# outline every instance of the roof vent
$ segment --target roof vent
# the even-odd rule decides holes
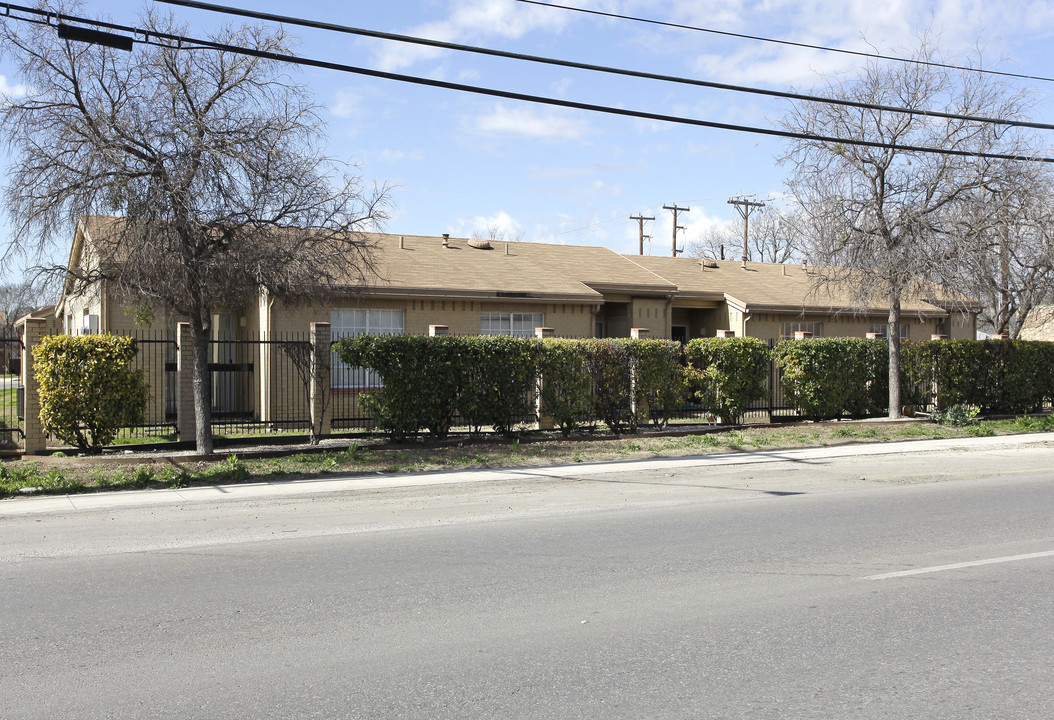
[[[449,233],[443,233],[442,238],[443,236],[443,240],[442,244],[444,248],[449,247]]]
[[[473,238],[468,241],[468,245],[474,248],[485,250],[489,250],[493,248],[487,239]]]
[[[699,264],[704,268],[714,269],[719,267],[717,261],[712,259],[702,259]]]

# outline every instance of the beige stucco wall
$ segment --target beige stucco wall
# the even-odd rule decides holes
[[[665,298],[644,298],[636,297],[631,300],[630,309],[632,328],[647,328],[650,332],[650,338],[670,338],[671,319],[670,304]]]
[[[592,336],[592,306],[578,303],[546,303],[534,301],[512,302],[448,299],[362,298],[338,298],[324,305],[276,301],[270,306],[269,325],[273,332],[306,332],[311,322],[330,322],[330,309],[355,308],[401,310],[404,314],[404,329],[407,334],[428,334],[430,325],[447,325],[452,335],[477,335],[481,329],[481,312],[542,313],[545,326],[553,328],[557,336],[582,337]]]
[[[863,337],[872,330],[872,326],[885,324],[886,318],[882,316],[857,316],[846,314],[833,315],[827,314],[807,314],[753,313],[747,324],[747,336],[779,340],[783,322],[804,323],[822,323],[822,337]],[[913,341],[928,340],[937,330],[937,320],[930,318],[920,318],[916,316],[904,316],[901,323],[908,328],[908,339]],[[962,320],[960,314],[955,314],[952,324],[953,337],[966,337],[969,330],[969,319]]]

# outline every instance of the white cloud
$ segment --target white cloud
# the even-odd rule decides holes
[[[362,98],[357,94],[347,90],[340,90],[336,92],[329,111],[335,116],[342,118],[352,118],[358,116],[361,111]]]
[[[540,114],[524,108],[516,108],[510,109],[498,103],[492,113],[476,118],[475,129],[486,132],[519,135],[542,139],[571,140],[579,139],[586,134],[588,127],[586,123],[555,114]]]
[[[868,53],[907,56],[917,47],[920,34],[929,33],[946,56],[971,55],[979,42],[993,58],[1012,54],[1019,38],[1048,36],[1054,17],[1054,4],[1049,2],[993,3],[986,0],[935,0],[930,2],[855,0],[833,3],[823,0],[750,0],[735,6],[735,12],[728,12],[730,5],[712,0],[688,0],[678,3],[672,16],[664,19],[700,27]],[[680,31],[663,35],[678,48],[706,46],[707,52],[695,55],[690,66],[703,77],[726,82],[780,86],[813,86],[820,74],[829,75],[859,67],[864,60],[859,56],[761,42]]]
[[[490,38],[517,39],[534,30],[543,29],[553,32],[558,31],[569,22],[571,13],[554,11],[552,9],[504,0],[453,0],[451,13],[446,19],[422,24],[408,30],[405,34],[447,42],[463,42],[469,39],[483,39]],[[376,61],[382,70],[395,71],[425,60],[440,56],[444,51],[423,46],[400,43],[386,43],[376,57]]]
[[[524,233],[522,225],[505,211],[499,211],[490,217],[478,216],[471,218],[460,218],[452,230],[455,234],[465,236],[480,236],[488,239],[503,240],[519,240]]]
[[[10,99],[20,98],[26,95],[29,90],[27,86],[20,84],[14,85],[10,85],[5,75],[0,75],[0,96]]]

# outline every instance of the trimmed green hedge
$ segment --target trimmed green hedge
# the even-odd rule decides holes
[[[344,364],[371,368],[381,377],[384,387],[361,395],[363,408],[369,413],[375,426],[391,435],[397,440],[402,440],[425,429],[438,438],[446,437],[457,415],[456,399],[461,389],[465,347],[460,338],[448,337],[429,337],[409,335],[365,336],[346,338],[335,343],[335,349]]]
[[[680,343],[664,340],[589,339],[585,340],[526,339],[497,336],[459,337],[365,336],[340,340],[334,347],[344,364],[372,368],[380,377],[384,386],[363,395],[363,406],[371,415],[375,426],[400,440],[426,429],[437,438],[445,437],[454,422],[463,423],[476,433],[486,426],[507,434],[534,411],[533,401],[540,377],[544,410],[567,435],[594,417],[605,422],[613,433],[631,432],[648,419],[661,426],[682,406],[687,392]]]
[[[885,340],[853,338],[817,338],[805,340],[786,340],[779,343],[773,353],[782,373],[785,397],[808,418],[818,420],[836,418],[845,415],[858,417],[881,412],[888,405],[888,346]]]
[[[770,368],[771,354],[766,342],[755,338],[732,337],[728,338],[699,338],[689,342],[686,352],[691,369],[694,394],[705,408],[718,414],[726,424],[738,424],[752,402],[768,396],[767,384]]]
[[[885,412],[888,400],[888,345],[883,339],[825,338],[781,342],[771,354],[763,341],[753,338],[695,339],[684,350],[680,343],[664,340],[599,339],[524,339],[499,336],[459,337],[367,336],[339,341],[335,346],[343,362],[376,370],[384,387],[363,394],[363,406],[372,414],[374,425],[400,440],[425,430],[442,439],[454,424],[465,424],[475,433],[487,426],[507,435],[534,412],[533,401],[539,392],[543,410],[566,435],[602,420],[613,433],[633,432],[645,422],[663,427],[693,394],[705,408],[719,414],[726,423],[737,424],[752,403],[765,397],[772,357],[781,369],[786,401],[810,419],[869,416]],[[936,389],[937,406],[974,405],[987,411],[1026,412],[1054,397],[1054,343],[1007,341],[932,341],[902,344],[901,384],[904,404],[920,404]]]
[[[968,340],[938,340],[915,343],[905,346],[902,364],[907,367],[911,381],[923,387],[936,389],[936,407],[944,409],[957,405],[975,405],[984,412],[1023,413],[1039,408],[1044,401],[1054,399],[1054,342],[997,340],[976,341]]]
[[[44,430],[86,452],[97,453],[105,446],[111,444],[120,428],[141,423],[149,396],[149,390],[141,371],[132,371],[130,364],[138,349],[134,338],[106,335],[73,336],[56,335],[44,337],[33,350],[34,371],[39,387],[41,408],[40,415]]]
[[[656,427],[666,427],[672,414],[682,409],[689,394],[688,376],[685,365],[684,347],[677,341],[657,339],[644,339],[629,342],[635,370],[634,398],[636,407],[635,426],[649,419]]]
[[[539,368],[541,379],[541,399],[546,412],[566,437],[584,425],[592,423],[592,382],[586,366],[587,353],[585,343],[576,340],[549,338],[541,341],[542,351]]]
[[[492,427],[495,431],[508,436],[513,432],[514,426],[532,413],[531,392],[536,386],[539,363],[543,354],[543,348],[537,340],[498,336],[454,338],[461,347],[461,388],[457,404],[461,420],[477,433],[485,426]]]

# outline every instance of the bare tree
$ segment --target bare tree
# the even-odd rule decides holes
[[[802,262],[806,256],[800,241],[801,235],[792,228],[795,222],[794,216],[776,207],[767,206],[763,211],[752,215],[748,227],[747,259],[753,261],[771,263],[793,263]],[[728,221],[708,226],[695,241],[688,243],[685,253],[691,257],[706,257],[716,259],[740,259],[743,253],[742,223],[737,221]]]
[[[737,256],[736,248],[742,246],[741,231],[738,236],[732,220],[708,225],[697,237],[694,241],[689,241],[685,247],[685,255],[692,257],[708,258],[720,260]]]
[[[1017,339],[1033,308],[1049,301],[1054,294],[1054,180],[1048,169],[1019,164],[1015,174],[1004,179],[999,186],[990,185],[979,190],[980,200],[967,209],[973,213],[962,219],[963,236],[970,239],[957,245],[949,282],[961,287],[983,303],[979,319],[981,324],[995,332]]]
[[[477,226],[471,231],[471,235],[476,238],[485,239],[491,242],[497,243],[502,242],[522,242],[525,234],[522,229],[515,229],[503,226],[496,222],[491,222],[482,227]]]
[[[999,124],[818,103],[799,103],[785,116],[783,126],[798,133],[872,141],[881,146],[871,147],[804,139],[795,141],[782,159],[792,169],[789,190],[801,209],[797,227],[809,244],[817,288],[836,286],[849,293],[863,308],[877,301],[888,307],[889,369],[889,417],[901,416],[899,372],[901,305],[903,297],[934,297],[933,280],[940,277],[965,229],[959,220],[975,213],[967,207],[978,200],[978,190],[1004,177],[1011,169],[1004,162],[982,158],[906,151],[888,145],[932,147],[972,154],[992,151],[1021,140],[1018,134]],[[890,65],[868,64],[855,78],[829,82],[824,90],[829,97],[917,110],[939,110],[955,114],[1020,119],[1028,101],[982,74],[956,71],[923,63],[940,59],[924,40],[912,64]]]
[[[0,285],[0,337],[15,337],[15,322],[23,316],[47,304],[48,293],[47,288],[32,280],[27,279],[19,282],[14,282]]]
[[[78,274],[78,268],[61,268],[85,285],[105,278],[130,297],[168,308],[189,321],[193,343],[196,440],[198,452],[212,453],[208,344],[213,310],[238,308],[258,300],[262,288],[276,296],[320,299],[326,293],[360,286],[369,270],[370,248],[362,232],[383,218],[388,196],[385,188],[364,189],[359,178],[342,174],[320,150],[321,124],[317,110],[301,84],[288,77],[281,63],[248,54],[193,46],[165,38],[186,34],[170,16],[147,12],[139,21],[149,42],[137,42],[133,53],[58,39],[54,27],[4,18],[0,33],[2,51],[19,63],[28,95],[10,100],[0,109],[0,123],[14,157],[4,200],[16,224],[16,242],[34,242],[40,250],[84,216],[116,214],[124,218],[94,240],[98,272]],[[291,42],[282,30],[253,26],[219,31],[210,41],[270,53],[287,53]],[[62,13],[71,6],[52,7]]]

